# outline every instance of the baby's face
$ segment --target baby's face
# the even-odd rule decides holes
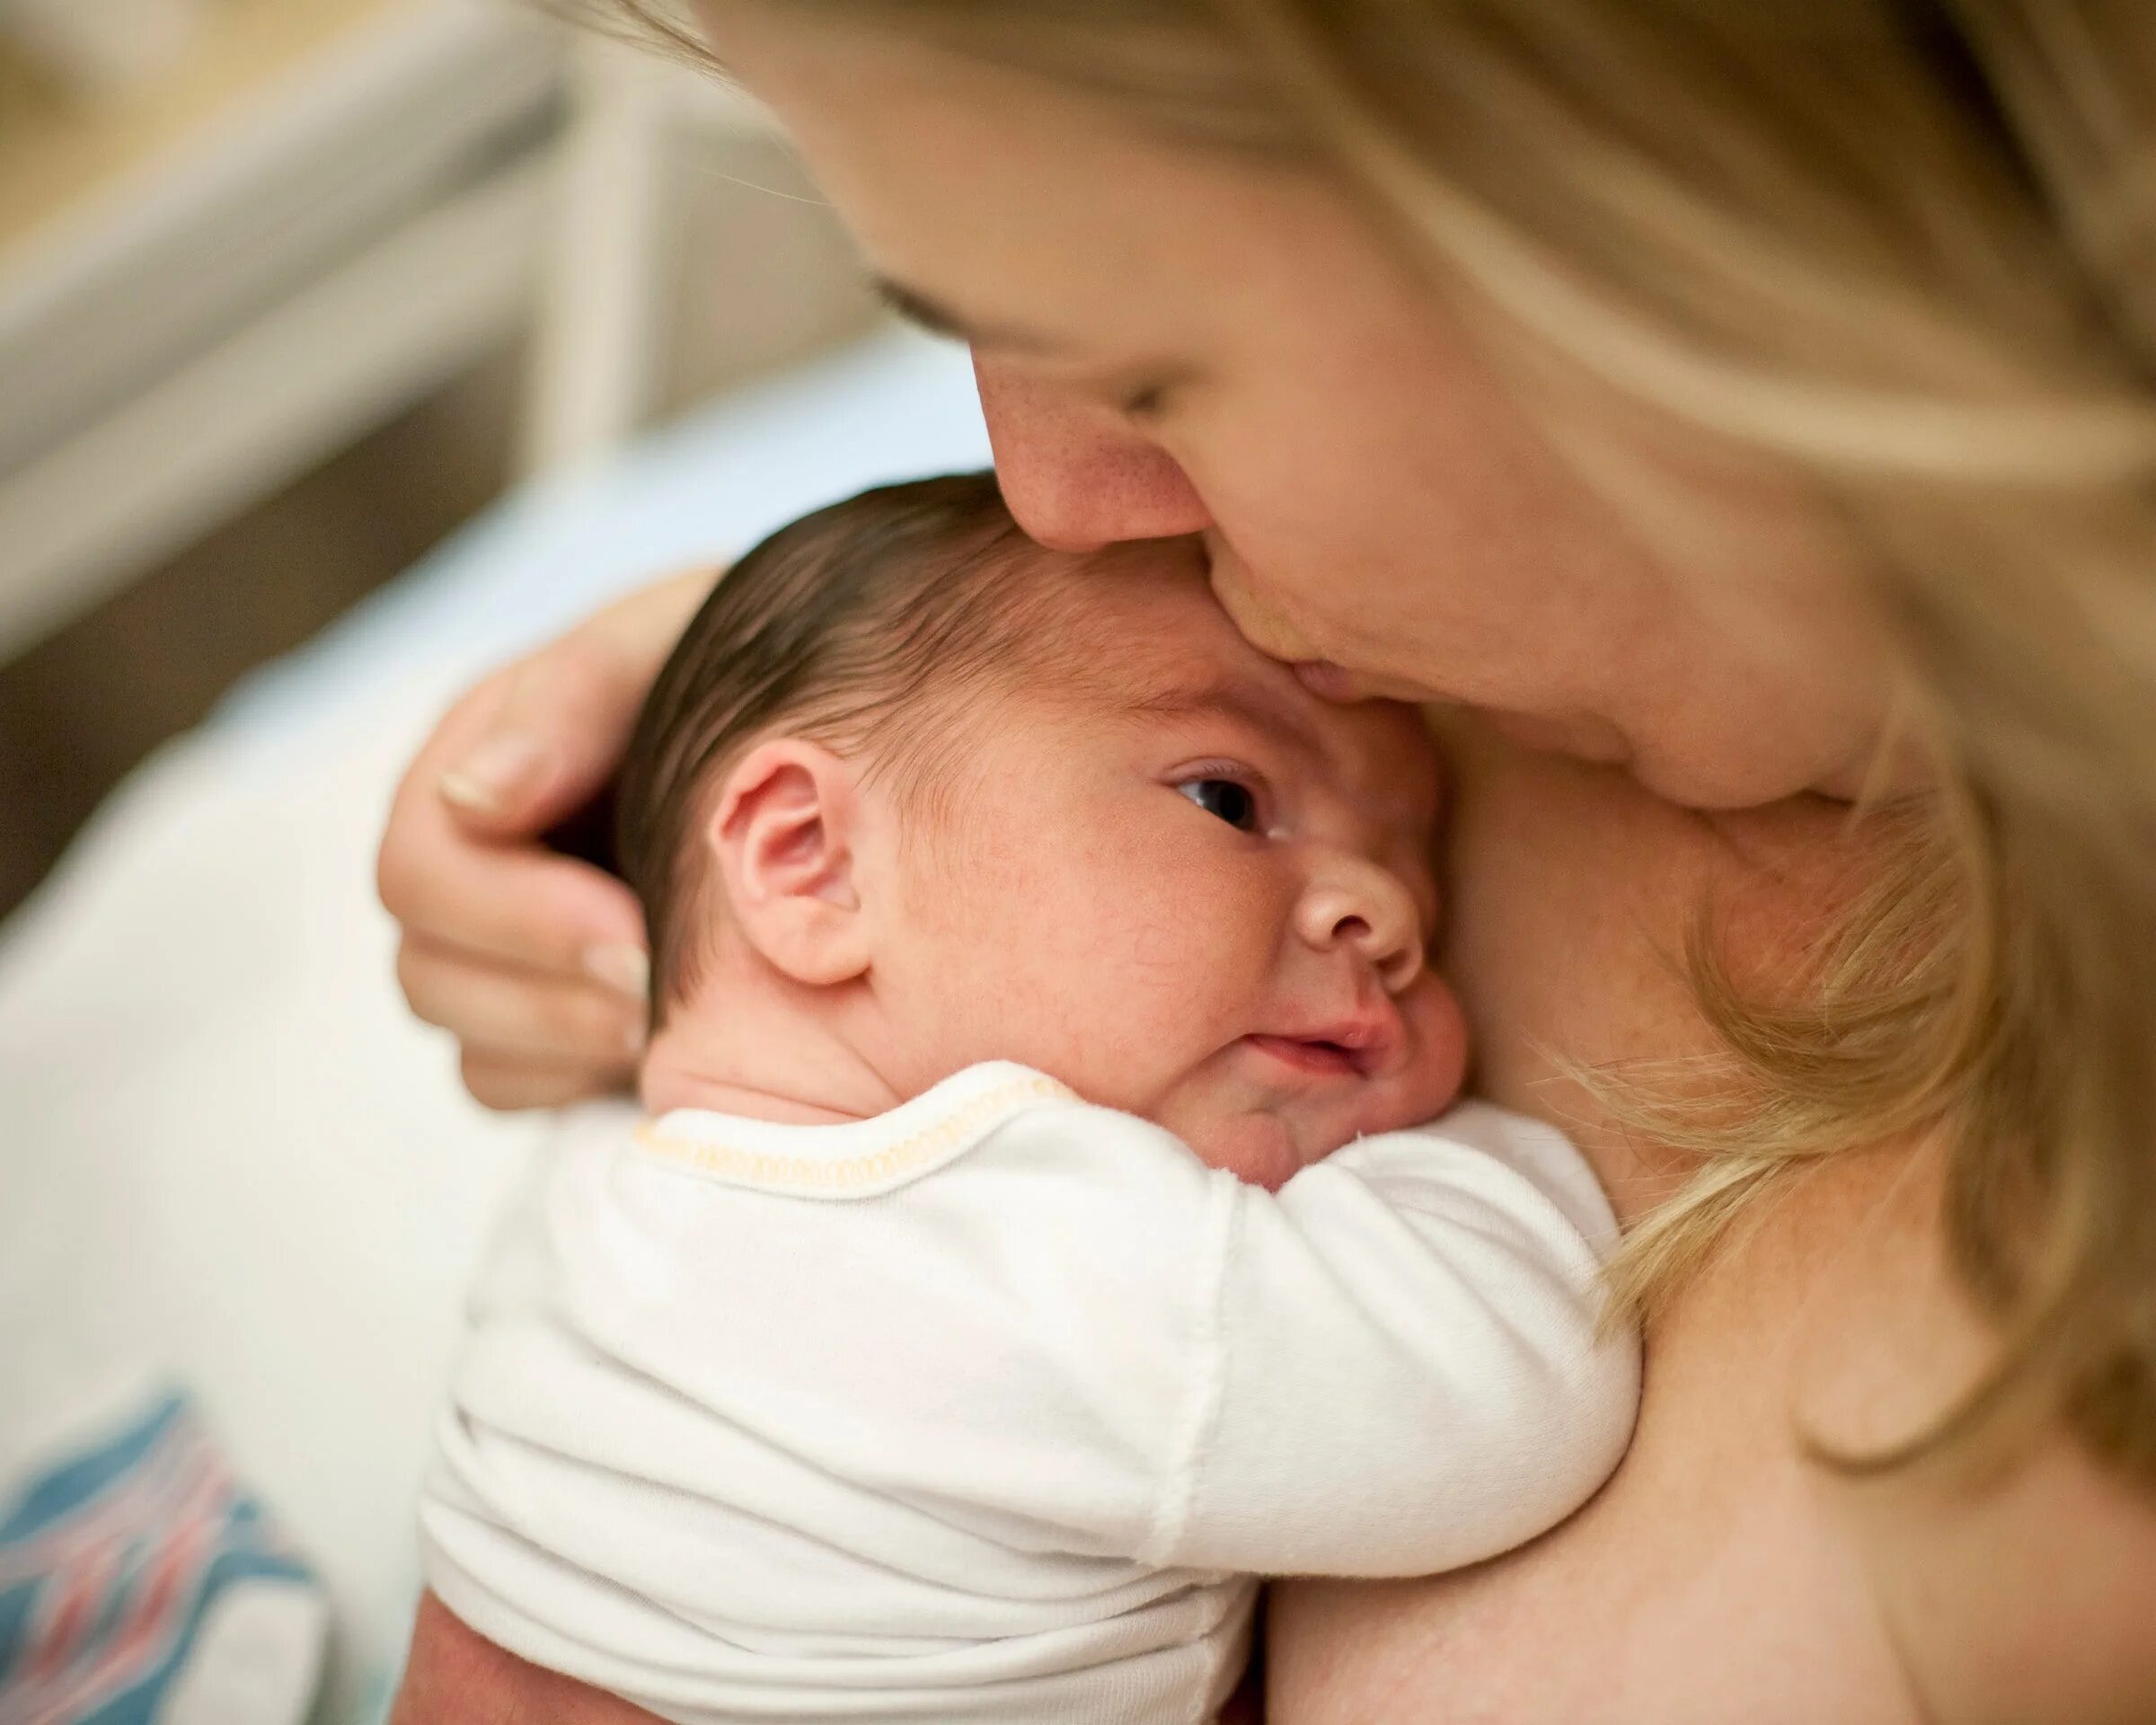
[[[1144,1115],[1176,1132],[1209,1163],[1271,1187],[1358,1136],[1428,1120],[1454,1099],[1465,1060],[1459,1006],[1425,960],[1439,912],[1431,854],[1440,801],[1439,763],[1417,712],[1397,703],[1326,704],[1243,641],[1211,597],[1194,556],[1168,546],[1123,553],[1087,596],[1088,626],[1113,643],[1078,682],[997,700],[970,721],[950,792],[912,818],[935,830],[894,847],[904,915],[888,925],[871,981],[920,1066],[909,1090],[982,1058],[1013,1058],[1056,1075],[1090,1101]]]

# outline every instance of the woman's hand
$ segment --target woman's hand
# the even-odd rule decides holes
[[[610,606],[556,641],[481,682],[448,712],[406,774],[393,803],[377,867],[380,898],[402,928],[397,977],[414,1013],[458,1038],[464,1082],[481,1102],[499,1109],[554,1105],[620,1087],[632,1077],[646,1031],[646,944],[640,907],[626,886],[599,868],[547,849],[541,836],[582,809],[613,777],[642,701],[666,655],[716,578],[706,569],[658,583]]]

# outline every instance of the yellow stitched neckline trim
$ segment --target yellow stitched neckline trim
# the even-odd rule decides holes
[[[976,1095],[938,1121],[873,1153],[840,1159],[818,1159],[751,1149],[739,1144],[664,1135],[648,1119],[633,1134],[635,1146],[650,1155],[711,1177],[753,1187],[835,1193],[870,1190],[917,1171],[963,1148],[988,1118],[1036,1100],[1075,1100],[1074,1092],[1046,1075],[1031,1075],[1005,1082]]]

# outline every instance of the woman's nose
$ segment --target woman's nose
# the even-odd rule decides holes
[[[1130,429],[1106,408],[1086,404],[994,363],[976,358],[976,382],[1003,496],[1020,526],[1037,542],[1056,549],[1084,553],[1122,541],[1169,537],[1198,532],[1212,524],[1208,512],[1173,457]]]
[[[1393,872],[1359,856],[1341,855],[1312,880],[1297,910],[1296,933],[1309,945],[1321,953],[1345,947],[1367,960],[1390,995],[1401,995],[1418,978],[1427,963],[1426,935],[1413,895]]]

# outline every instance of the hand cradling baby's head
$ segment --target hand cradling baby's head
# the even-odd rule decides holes
[[[1456,1093],[1465,1054],[1458,1008],[1426,960],[1438,911],[1430,854],[1440,805],[1438,763],[1417,713],[1391,703],[1330,705],[1242,640],[1212,597],[1195,542],[1157,541],[1082,554],[1047,551],[1020,535],[986,474],[873,491],[782,528],[722,580],[659,678],[632,744],[621,792],[622,856],[646,907],[654,956],[654,1062],[725,1067],[738,1056],[800,1082],[800,1049],[906,1097],[978,1060],[1013,1059],[1054,1075],[1090,1101],[1155,1119],[1211,1162],[1271,1186],[1354,1137],[1434,1117]]]

